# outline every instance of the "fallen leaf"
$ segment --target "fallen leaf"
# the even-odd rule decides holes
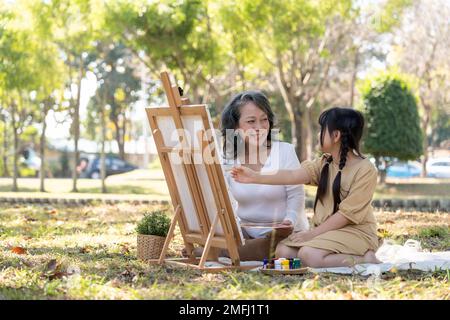
[[[50,214],[56,214],[57,212],[57,210],[55,209],[53,209],[47,212]]]
[[[48,278],[49,280],[60,279],[65,276],[67,276],[69,275],[65,272],[56,272],[54,273],[53,273],[49,275],[48,274]]]
[[[353,300],[353,296],[351,292],[346,292],[344,295],[344,297],[348,300]]]
[[[46,266],[46,271],[55,271],[58,265],[57,264],[57,260],[55,259],[53,259],[49,261]]]
[[[125,254],[130,254],[130,250],[128,244],[120,244],[121,249],[121,253],[127,255]]]
[[[11,248],[11,252],[12,252],[16,254],[20,254],[20,255],[28,253],[26,252],[28,251],[24,248],[16,246],[17,247],[13,247]]]
[[[58,260],[54,259],[52,259],[46,264],[45,268],[45,272],[44,270],[43,276],[49,279],[50,280],[59,279],[63,277],[68,275],[68,273],[64,271],[61,270],[61,264],[56,261]]]
[[[118,278],[120,280],[124,282],[132,282],[136,275],[137,274],[128,269],[124,270],[126,271],[121,272]]]
[[[81,253],[88,253],[92,251],[92,248],[90,246],[86,246],[79,249],[80,254]]]
[[[396,223],[392,220],[386,220],[385,223],[388,224],[394,224]]]

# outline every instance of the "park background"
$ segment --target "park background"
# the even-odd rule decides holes
[[[193,275],[178,273],[173,277],[163,269],[151,269],[154,274],[148,279],[148,267],[135,260],[134,226],[143,213],[160,207],[167,208],[170,200],[144,110],[148,106],[160,106],[166,103],[159,77],[160,71],[169,70],[192,102],[208,104],[216,129],[225,103],[240,90],[259,89],[266,93],[277,116],[282,140],[294,143],[300,160],[311,159],[317,154],[318,114],[330,106],[347,106],[363,111],[367,121],[363,150],[379,166],[380,178],[374,202],[379,214],[381,236],[402,242],[409,238],[420,239],[427,250],[449,250],[450,176],[430,174],[430,162],[436,159],[450,165],[450,59],[448,53],[450,41],[450,2],[443,0],[376,0],[200,1],[2,0],[0,4],[0,226],[0,297],[77,298],[258,297],[275,293],[267,288],[279,286],[285,297],[419,297],[448,298],[448,273],[393,275],[389,282],[397,290],[405,280],[408,286],[402,294],[388,288],[388,284],[367,288],[363,279],[352,279],[359,290],[345,279],[305,279],[300,284],[291,279],[285,291],[283,280],[258,279],[263,284],[259,288],[250,275],[204,277],[199,274],[184,290],[178,286]],[[75,266],[81,270],[81,278],[65,277],[61,271]],[[307,208],[311,208],[315,189],[307,186]],[[100,164],[88,172],[82,168],[95,160]],[[125,173],[108,175],[114,168]],[[24,248],[23,255],[10,248]],[[389,175],[389,168],[397,168],[396,174]],[[226,283],[222,291],[213,285]]]

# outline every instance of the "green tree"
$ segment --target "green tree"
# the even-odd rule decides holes
[[[101,168],[102,192],[106,193],[105,177],[106,179],[105,158],[105,143],[109,138],[109,123],[114,127],[115,135],[119,148],[119,152],[121,159],[125,158],[124,146],[129,122],[128,115],[133,103],[137,101],[138,97],[137,93],[140,88],[140,80],[136,75],[136,71],[130,60],[130,55],[124,46],[119,43],[112,43],[107,40],[97,42],[97,48],[96,52],[92,54],[92,62],[90,66],[92,71],[97,76],[97,90],[95,95],[88,105],[88,115],[86,123],[87,131],[89,137],[98,141],[101,143]]]
[[[364,104],[363,109],[366,119],[366,132],[364,142],[364,149],[375,157],[379,168],[382,160],[387,168],[394,157],[402,161],[417,159],[423,152],[422,143],[422,133],[416,99],[406,82],[400,75],[393,73],[383,73],[376,76],[372,79],[368,78],[362,86],[362,92]],[[381,176],[384,183],[385,170]]]
[[[440,108],[446,108],[450,114],[450,57],[448,50],[450,39],[450,25],[449,21],[450,11],[450,1],[442,0],[429,1],[423,0],[416,0],[413,5],[404,16],[402,27],[395,34],[393,45],[393,60],[404,72],[415,76],[417,83],[417,92],[420,109],[421,125],[424,134],[422,143],[424,152],[422,159],[422,176],[426,176],[427,163],[428,159],[429,143],[435,131],[433,120],[433,114]]]
[[[115,132],[115,137],[119,150],[119,157],[125,161],[125,151],[124,147],[126,139],[128,138],[129,120],[129,115],[134,103],[139,99],[138,92],[141,88],[141,82],[134,64],[133,64],[131,52],[120,43],[113,43],[109,41],[99,41],[97,44],[97,50],[92,56],[92,70],[99,82],[99,90],[98,94],[106,99],[102,107],[106,104],[109,106],[108,118],[114,126]],[[101,92],[107,89],[107,92]]]
[[[231,37],[236,45],[234,46],[246,63],[250,61],[278,86],[291,121],[291,134],[299,156],[302,160],[311,157],[313,136],[311,128],[312,116],[329,82],[342,81],[343,71],[351,63],[350,86],[350,104],[353,104],[353,88],[358,67],[363,64],[363,50],[369,34],[385,32],[394,26],[396,19],[378,19],[377,17],[390,12],[399,14],[408,1],[400,0],[388,0],[378,10],[374,11],[373,18],[379,21],[375,28],[366,26],[367,31],[361,32],[361,25],[369,25],[370,17],[363,17],[357,1],[346,0],[334,1],[290,0],[275,0],[271,1],[257,0],[231,1],[223,2],[218,17],[226,32],[231,33]],[[355,35],[358,35],[359,41],[355,43]],[[338,92],[341,97],[348,92]]]
[[[154,2],[129,0],[121,0],[108,5],[107,14],[107,26],[116,37],[135,53],[135,56],[141,60],[149,70],[154,78],[159,78],[159,73],[168,67],[177,77],[182,79],[185,92],[193,97],[193,102],[200,103],[208,86],[214,91],[214,75],[218,74],[224,67],[219,54],[220,50],[212,29],[211,15],[208,9],[208,1],[190,0],[183,1],[167,0]]]
[[[10,128],[8,119],[9,117],[8,108],[6,102],[5,82],[5,78],[7,75],[5,65],[5,60],[3,56],[4,52],[9,48],[9,45],[5,45],[5,43],[8,39],[6,35],[7,33],[6,25],[11,18],[10,13],[4,8],[0,5],[0,51],[0,72],[0,120],[2,123],[1,128],[2,150],[1,148],[2,162],[2,177],[9,177],[8,159],[9,147],[9,132],[8,132]]]
[[[73,184],[72,191],[77,193],[77,180],[78,176],[77,167],[79,160],[79,150],[78,143],[80,136],[80,121],[81,83],[86,74],[90,62],[89,58],[89,54],[95,47],[94,40],[98,38],[104,28],[104,2],[100,0],[55,0],[47,3],[46,10],[47,22],[52,23],[55,41],[62,53],[68,70],[66,86],[68,91],[73,92],[72,87],[76,86],[76,93],[70,95],[70,111],[72,120],[71,129],[71,133],[74,142],[74,146],[72,174]]]
[[[6,107],[8,120],[11,124],[13,136],[13,191],[18,191],[17,179],[19,175],[19,169],[18,165],[20,146],[20,137],[27,127],[31,124],[37,110],[32,101],[32,97],[30,94],[38,85],[38,81],[39,77],[36,73],[38,63],[36,57],[38,53],[36,49],[36,43],[31,36],[29,32],[20,24],[13,24],[14,12],[10,11],[8,14],[10,19],[3,25],[0,44],[0,86],[2,94],[1,100]]]
[[[46,142],[47,116],[50,110],[58,111],[62,108],[64,81],[63,75],[67,72],[63,62],[59,55],[60,51],[55,41],[54,29],[49,16],[51,12],[49,3],[30,1],[21,1],[16,9],[23,13],[28,12],[27,17],[31,17],[28,22],[29,25],[28,30],[34,39],[36,45],[35,49],[36,57],[35,74],[39,77],[35,93],[36,97],[35,102],[39,110],[36,117],[36,121],[40,126],[40,135],[39,152],[41,160],[40,177],[40,191],[45,193],[45,179],[47,171],[46,150]]]
[[[443,142],[450,141],[450,110],[446,110],[443,108],[436,108],[431,119],[433,130],[428,142],[431,147],[435,148],[439,148]]]
[[[349,32],[346,22],[350,17],[352,12],[352,1],[343,0],[339,1],[281,0],[263,1],[244,0],[246,1],[235,1],[231,4],[227,2],[223,4],[224,16],[227,20],[232,17],[233,24],[229,26],[233,32],[257,49],[253,56],[263,63],[258,66],[270,74],[275,74],[275,79],[279,90],[282,94],[285,106],[291,120],[291,135],[299,156],[302,160],[309,157],[306,146],[311,145],[310,120],[310,109],[316,101],[326,81],[330,70],[339,54],[345,52],[342,41]]]
[[[90,138],[96,140],[101,144],[100,157],[100,173],[102,193],[107,193],[107,189],[105,181],[106,177],[106,162],[105,145],[108,138],[109,129],[108,126],[108,117],[111,110],[110,105],[107,104],[107,96],[108,84],[102,79],[98,77],[98,83],[99,87],[94,97],[90,101],[88,105],[88,115],[86,120],[87,134]]]

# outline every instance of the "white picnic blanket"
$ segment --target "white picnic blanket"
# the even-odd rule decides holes
[[[365,276],[372,275],[378,276],[382,273],[393,269],[402,270],[409,270],[434,271],[450,269],[450,251],[440,252],[427,252],[423,251],[419,241],[408,239],[404,245],[399,245],[390,240],[385,240],[382,246],[377,251],[375,256],[383,263],[379,264],[360,264],[353,267],[318,268],[311,269],[311,271],[316,273],[325,272],[344,274],[357,274]]]
[[[426,252],[422,250],[420,242],[410,239],[403,245],[399,245],[390,240],[385,240],[383,244],[376,252],[376,257],[383,263],[379,264],[360,264],[353,267],[316,268],[311,268],[311,272],[318,273],[327,272],[341,274],[358,274],[364,276],[374,275],[378,276],[382,273],[393,269],[402,270],[409,270],[411,269],[425,271],[431,271],[446,270],[450,269],[450,251],[440,252]],[[243,261],[242,265],[262,265],[262,261]],[[221,257],[218,262],[230,263],[230,259]],[[212,262],[207,262],[213,266],[216,264],[220,267],[220,264]],[[259,268],[255,268],[250,271],[257,271]]]

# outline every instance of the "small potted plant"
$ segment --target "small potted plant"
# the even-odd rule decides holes
[[[156,259],[160,256],[171,222],[165,211],[160,210],[146,213],[136,227],[137,235],[137,258],[143,260]]]

